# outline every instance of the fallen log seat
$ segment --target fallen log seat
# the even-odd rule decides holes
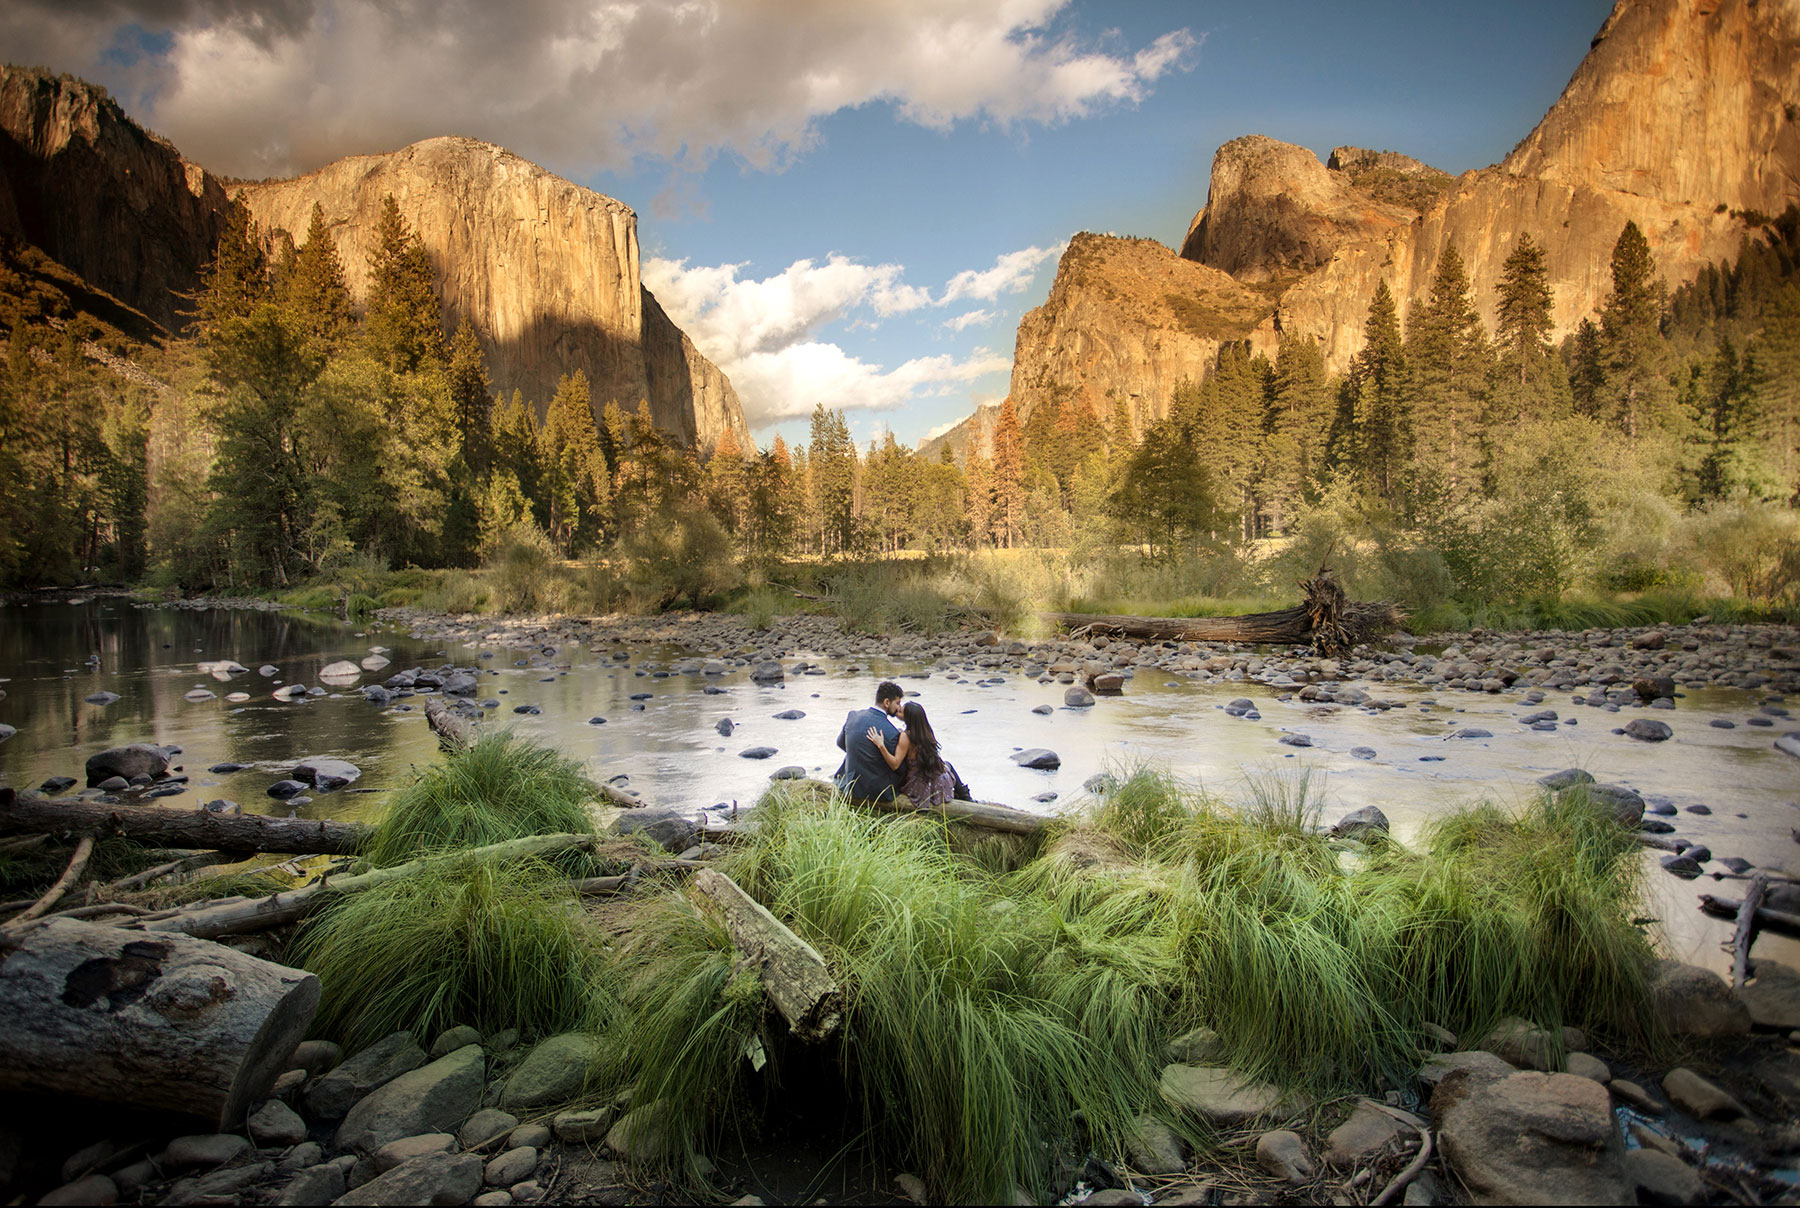
[[[953,800],[941,806],[918,805],[903,796],[887,800],[855,800],[855,805],[887,813],[937,816],[970,827],[1004,833],[1029,836],[1042,835],[1053,821],[1050,817],[1030,813],[1000,804]],[[838,792],[831,782],[808,778],[786,782],[790,789],[827,799]]]
[[[1049,612],[1038,614],[1047,622],[1067,629],[1072,634],[1119,636],[1151,641],[1189,641],[1305,645],[1313,645],[1314,629],[1306,606],[1298,606],[1277,611],[1228,617],[1160,618],[1156,617]],[[1337,618],[1351,645],[1376,639],[1400,628],[1404,618],[1398,607],[1384,603],[1347,603]]]
[[[0,1017],[10,1021],[0,1032],[0,1092],[65,1094],[202,1117],[213,1130],[236,1128],[248,1108],[263,1098],[310,1026],[321,990],[316,976],[182,935],[157,935],[63,918],[51,918],[0,936]]]
[[[265,852],[344,855],[356,853],[372,831],[367,825],[319,819],[280,818],[257,814],[223,815],[200,809],[178,809],[156,804],[112,805],[85,800],[20,798],[9,788],[0,790],[0,833],[28,832],[103,837],[120,836],[152,846],[185,849],[205,849],[242,853]]]

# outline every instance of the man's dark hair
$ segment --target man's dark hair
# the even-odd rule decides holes
[[[904,694],[902,689],[896,683],[889,681],[883,681],[878,685],[875,698],[877,705],[889,700],[901,698]]]

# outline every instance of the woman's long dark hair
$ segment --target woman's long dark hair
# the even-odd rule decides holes
[[[910,740],[912,754],[917,756],[922,771],[928,776],[936,776],[944,770],[938,741],[922,706],[915,701],[905,703],[902,713]]]

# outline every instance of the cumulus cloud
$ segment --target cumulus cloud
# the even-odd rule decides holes
[[[89,0],[16,0],[0,7],[0,40],[11,58],[126,82],[139,115],[208,167],[246,177],[305,170],[342,155],[391,148],[428,136],[457,133],[486,138],[571,173],[622,167],[637,156],[700,162],[727,151],[759,166],[778,166],[811,147],[825,115],[871,103],[890,103],[899,119],[937,129],[972,120],[1001,127],[1065,122],[1143,99],[1160,77],[1184,63],[1198,39],[1182,28],[1133,51],[1086,43],[1057,26],[1069,0],[509,0]]]
[[[963,270],[950,279],[938,304],[943,305],[963,299],[996,300],[1001,293],[1015,293],[1027,288],[1042,263],[1060,256],[1067,243],[1048,248],[1031,247],[999,256],[992,268],[984,270]]]
[[[950,394],[959,386],[993,372],[1010,370],[1011,360],[982,347],[964,359],[945,354],[911,359],[890,370],[854,357],[835,344],[810,341],[772,351],[753,353],[726,369],[742,398],[751,424],[758,426],[807,415],[819,404],[842,410],[898,408],[915,399]]]
[[[817,403],[844,410],[895,408],[913,399],[945,394],[988,373],[1010,369],[1010,359],[980,347],[965,357],[946,355],[911,359],[892,369],[861,360],[818,336],[830,324],[848,320],[852,329],[874,325],[869,315],[887,317],[947,304],[952,288],[936,299],[928,289],[906,283],[901,265],[864,265],[835,253],[822,262],[805,258],[766,278],[743,277],[744,265],[691,266],[684,260],[649,258],[642,263],[642,278],[671,317],[733,381],[753,427],[809,413]],[[992,311],[980,310],[955,317],[944,324],[957,331],[997,318]],[[998,257],[997,265],[1014,265],[1025,252]],[[972,275],[959,272],[951,285]]]
[[[997,317],[996,312],[984,308],[975,310],[958,315],[944,321],[942,326],[954,332],[960,332],[972,327],[985,325],[991,322]]]

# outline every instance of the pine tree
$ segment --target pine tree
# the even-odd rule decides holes
[[[1484,433],[1481,426],[1488,377],[1486,334],[1475,311],[1466,270],[1454,244],[1445,244],[1426,304],[1415,309],[1405,342],[1406,388],[1405,414],[1410,418],[1412,433],[1411,457],[1417,460],[1415,479],[1441,483],[1451,499],[1460,499],[1472,489]]]
[[[812,414],[808,462],[813,505],[817,512],[824,553],[848,553],[855,544],[855,515],[854,508],[857,460],[856,449],[842,412],[827,410],[820,402]]]
[[[516,388],[509,400],[497,407],[494,418],[494,473],[508,476],[529,506],[532,519],[540,527],[547,527],[549,522],[547,502],[544,491],[545,476],[535,411]],[[502,517],[483,512],[483,532],[504,531]],[[502,491],[501,498],[509,497]]]
[[[558,388],[548,408],[540,437],[541,461],[546,470],[546,499],[549,506],[549,533],[567,555],[598,544],[603,537],[603,519],[610,503],[611,475],[605,461],[591,407],[589,383],[583,370],[561,376]]]
[[[484,475],[493,463],[493,416],[494,400],[491,394],[491,383],[476,333],[465,317],[459,324],[451,343],[448,371],[448,384],[464,463],[469,472],[477,476]]]
[[[382,214],[377,226],[375,244],[370,253],[366,332],[373,355],[393,373],[407,373],[444,360],[444,344],[433,270],[421,243],[400,213],[392,194],[385,196]]]
[[[1602,309],[1601,328],[1604,371],[1604,415],[1632,440],[1651,435],[1669,423],[1673,394],[1667,382],[1667,349],[1659,334],[1663,297],[1648,244],[1635,222],[1627,222],[1614,246],[1611,264],[1613,288]]]
[[[1108,501],[1108,512],[1132,542],[1145,544],[1153,561],[1174,559],[1205,534],[1215,532],[1230,523],[1230,516],[1216,506],[1212,480],[1179,422],[1171,417],[1151,426],[1129,460]]]
[[[1353,411],[1349,455],[1354,470],[1374,494],[1390,504],[1395,501],[1402,472],[1410,458],[1411,438],[1410,417],[1405,414],[1403,396],[1406,369],[1402,336],[1394,299],[1384,278],[1370,302],[1363,350],[1355,359],[1349,380]]]
[[[1273,373],[1273,402],[1269,414],[1264,492],[1273,528],[1284,529],[1305,502],[1314,496],[1325,471],[1327,446],[1333,411],[1333,399],[1318,341],[1285,335],[1279,346]]]
[[[1599,419],[1606,376],[1601,330],[1591,319],[1584,318],[1568,343],[1568,372],[1573,407],[1579,415]]]
[[[1024,481],[1023,439],[1016,408],[1009,394],[1002,405],[993,434],[992,485],[994,515],[993,520],[1000,542],[1010,549],[1015,544],[1023,526],[1026,497]]]
[[[328,351],[335,351],[354,325],[355,315],[340,260],[325,221],[322,205],[315,201],[305,242],[296,253],[292,270],[286,277],[283,299],[302,330]]]
[[[1790,280],[1771,297],[1763,312],[1763,329],[1751,349],[1753,368],[1749,374],[1755,401],[1755,422],[1771,468],[1779,475],[1782,497],[1792,504],[1800,504],[1800,280]]]
[[[257,227],[250,212],[246,195],[241,191],[234,197],[216,248],[214,259],[202,272],[202,291],[198,301],[198,315],[202,339],[209,338],[222,324],[234,319],[246,319],[268,296],[268,263]]]
[[[1542,250],[1526,231],[1505,261],[1499,293],[1496,337],[1500,368],[1496,383],[1493,423],[1521,423],[1529,414],[1547,418],[1566,406],[1567,377],[1549,342],[1553,328],[1554,298]]]
[[[748,490],[748,473],[741,445],[733,429],[728,425],[718,438],[707,466],[708,492],[713,509],[730,532],[737,533],[745,527],[749,505]]]

